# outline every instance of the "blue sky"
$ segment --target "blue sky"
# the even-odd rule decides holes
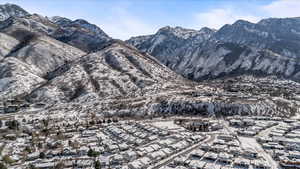
[[[300,16],[300,0],[0,0],[0,3],[14,3],[19,5],[31,13],[37,13],[46,16],[62,16],[73,19],[84,19],[99,26],[108,34],[113,37],[125,40],[132,36],[142,35],[155,33],[158,29],[164,26],[178,26],[195,29],[199,29],[205,26],[218,29],[225,24],[230,24],[239,19],[244,19],[252,22],[256,22],[263,18],[270,17],[291,17]]]

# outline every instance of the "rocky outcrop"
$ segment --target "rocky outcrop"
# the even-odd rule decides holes
[[[66,18],[57,17],[57,16],[52,18],[51,17],[51,21],[59,26],[59,30],[58,28],[51,36],[60,41],[67,43],[80,49],[87,52],[96,51],[102,48],[104,43],[109,41],[111,38],[97,26],[86,21],[81,19],[76,20],[72,21]]]

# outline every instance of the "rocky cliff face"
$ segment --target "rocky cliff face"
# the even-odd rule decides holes
[[[51,17],[51,21],[59,26],[59,30],[58,28],[51,36],[63,42],[67,43],[87,52],[96,51],[102,48],[102,44],[111,40],[111,38],[97,26],[86,21],[81,19],[76,20],[72,21],[66,18],[62,18],[57,16],[52,18]]]
[[[173,70],[191,79],[196,80],[208,79],[220,77],[247,74],[252,74],[262,76],[274,75],[300,81],[299,47],[300,42],[299,35],[299,18],[276,19],[272,18],[263,20],[256,24],[240,20],[231,25],[225,25],[220,30],[216,31],[206,28],[199,31],[195,30],[190,30],[174,28],[163,28],[154,35],[139,37],[133,37],[126,42],[135,46],[143,52],[147,52],[155,57]]]

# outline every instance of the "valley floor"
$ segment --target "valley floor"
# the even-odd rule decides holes
[[[225,118],[205,117],[198,116],[190,117],[177,116],[166,118],[159,118],[140,120],[135,119],[101,118],[91,114],[82,114],[74,112],[63,114],[50,114],[46,116],[34,114],[29,114],[5,116],[0,117],[3,125],[1,127],[0,162],[10,168],[22,169],[29,166],[33,168],[93,168],[101,166],[101,168],[140,169],[146,168],[153,169],[163,169],[178,168],[182,169],[199,168],[208,169],[215,168],[219,169],[236,168],[263,168],[267,169],[288,168],[287,166],[297,166],[297,162],[300,157],[300,149],[296,146],[300,145],[300,121],[296,118],[289,118],[258,116],[233,116]]]

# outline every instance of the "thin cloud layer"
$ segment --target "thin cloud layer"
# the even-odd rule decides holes
[[[277,0],[279,1],[275,1],[268,5],[262,7],[262,10],[266,12],[267,13],[269,17],[295,17],[300,16],[300,1],[298,0]]]
[[[118,8],[114,10],[114,16],[111,17],[105,20],[100,21],[99,25],[101,25],[101,27],[104,31],[110,35],[115,38],[119,38],[120,39],[125,40],[132,36],[136,36],[140,35],[149,34],[153,33],[155,31],[154,27],[146,23],[146,22],[139,18],[130,14],[130,12],[124,9]]]
[[[209,11],[197,13],[194,18],[197,24],[195,28],[199,29],[199,27],[203,27],[205,26],[217,29],[221,28],[224,24],[231,24],[240,19],[246,20],[254,23],[264,18],[271,17],[295,17],[300,16],[300,0],[276,0],[267,5],[257,6],[255,10],[251,13],[247,13],[247,9],[246,8],[242,14],[240,10],[235,10],[239,7],[232,8],[227,7],[223,8],[210,9]],[[261,14],[262,15],[258,15],[258,13]]]
[[[256,16],[239,14],[234,11],[234,10],[229,8],[225,9],[219,8],[221,9],[213,9],[207,12],[200,13],[196,14],[195,19],[196,17],[196,23],[198,23],[200,27],[208,27],[218,29],[222,27],[223,25],[227,24],[231,24],[237,20],[241,19],[246,20],[252,22],[257,22],[260,18]]]

